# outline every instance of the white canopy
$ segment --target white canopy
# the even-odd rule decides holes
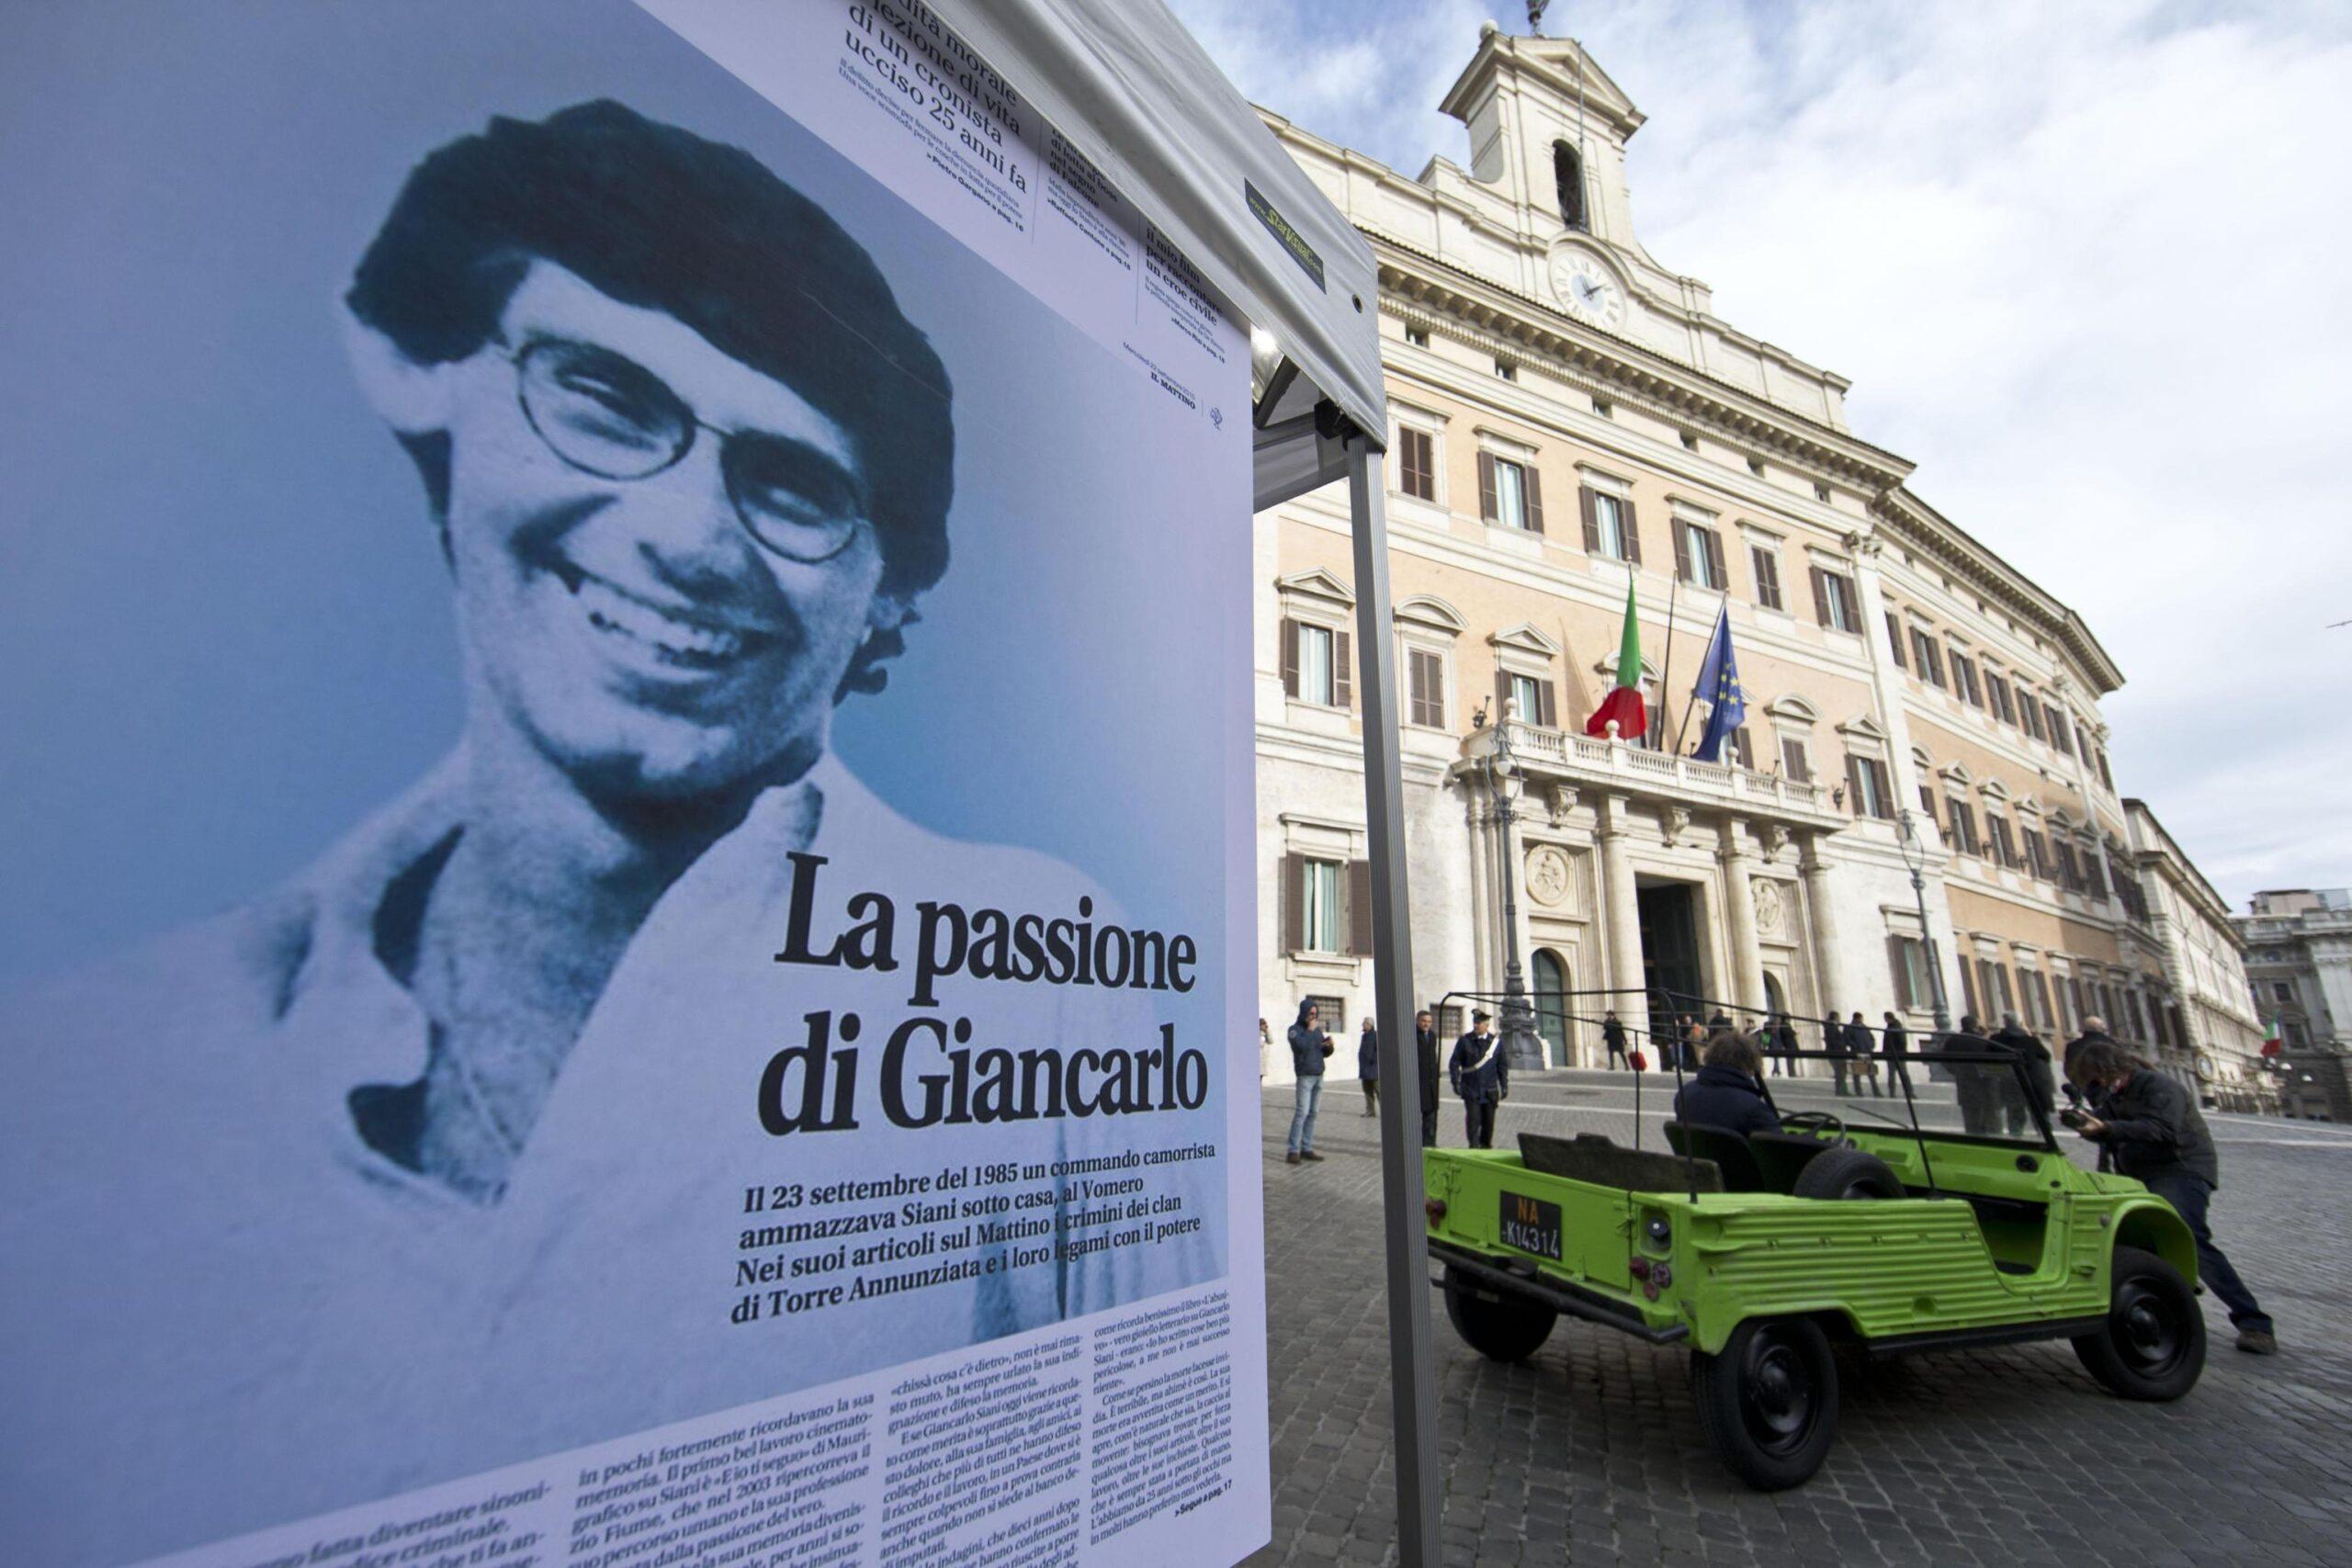
[[[1265,378],[1257,417],[1256,505],[1261,509],[1344,475],[1343,455],[1330,427],[1317,433],[1313,409],[1324,398],[1377,446],[1385,443],[1385,400],[1377,345],[1375,264],[1368,244],[1282,149],[1250,106],[1159,0],[933,0],[933,8],[1165,233],[1252,328],[1273,338],[1282,362]]]

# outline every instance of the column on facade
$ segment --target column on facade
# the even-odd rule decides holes
[[[1487,825],[1489,807],[1482,781],[1476,774],[1464,777],[1465,811],[1470,853],[1469,924],[1472,940],[1472,984],[1479,988],[1499,988],[1499,963],[1493,958],[1498,945],[1491,934],[1498,917],[1493,914],[1500,901],[1490,894],[1491,881],[1489,860],[1492,840]]]
[[[1759,1021],[1766,1003],[1762,961],[1751,882],[1746,825],[1740,818],[1729,817],[1721,825],[1717,857],[1722,868],[1732,966],[1731,998],[1750,1012],[1741,1021],[1750,1026]]]
[[[1815,953],[1813,964],[1816,987],[1816,1003],[1826,1013],[1833,1006],[1853,1011],[1853,1001],[1843,969],[1828,865],[1821,854],[1822,834],[1811,832],[1802,837],[1800,864]]]
[[[1630,1023],[1638,1016],[1644,978],[1638,908],[1634,874],[1627,849],[1627,799],[1623,795],[1602,795],[1596,803],[1597,834],[1600,854],[1600,887],[1606,931],[1609,986],[1615,994],[1606,1000]]]

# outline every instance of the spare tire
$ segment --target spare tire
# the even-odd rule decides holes
[[[1791,1188],[1793,1197],[1829,1200],[1863,1199],[1897,1199],[1906,1196],[1902,1181],[1893,1168],[1877,1156],[1858,1147],[1843,1145],[1827,1149],[1808,1161]]]

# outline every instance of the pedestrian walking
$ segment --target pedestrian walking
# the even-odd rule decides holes
[[[1851,1013],[1847,1029],[1847,1045],[1857,1077],[1869,1084],[1872,1098],[1883,1098],[1885,1092],[1881,1086],[1871,1030],[1860,1011]]]
[[[1899,1080],[1907,1100],[1917,1093],[1906,1067],[1909,1055],[1906,1031],[1900,1018],[1891,1010],[1883,1014],[1884,1026],[1881,1038],[1881,1054],[1887,1066],[1888,1094],[1893,1095],[1894,1083]]]
[[[1706,1032],[1696,1020],[1686,1014],[1678,1016],[1677,1046],[1679,1053],[1678,1065],[1687,1071],[1695,1072],[1701,1064],[1701,1053]]]
[[[1440,1071],[1437,1036],[1432,1014],[1426,1009],[1417,1014],[1415,1023],[1417,1066],[1420,1096],[1420,1128],[1422,1147],[1436,1147]]]
[[[1821,1022],[1822,1033],[1822,1048],[1828,1056],[1833,1077],[1833,1095],[1839,1098],[1847,1097],[1849,1075],[1846,1027],[1839,1020],[1835,1006],[1826,1009],[1826,1016]]]
[[[1996,1132],[1997,1076],[2006,1076],[2006,1069],[1998,1066],[1969,1062],[1953,1062],[1946,1067],[1953,1080],[1964,1133],[1980,1135]],[[1948,1055],[1995,1055],[1998,1048],[1981,1035],[1979,1021],[1972,1014],[1962,1014],[1958,1031],[1946,1034],[1939,1043],[1939,1054]]]
[[[1774,1036],[1787,1069],[1786,1077],[1796,1077],[1800,1073],[1797,1053],[1800,1047],[1799,1037],[1792,1020],[1784,1013],[1779,1016]],[[1774,1076],[1780,1076],[1780,1066],[1775,1064]]]
[[[2018,1062],[2019,1071],[2005,1073],[1997,1082],[1998,1108],[2005,1133],[2011,1136],[2027,1136],[2034,1128],[2034,1105],[2039,1097],[2037,1067],[2045,1074],[2049,1066],[2049,1053],[2038,1039],[2022,1029],[2015,1013],[2004,1013],[2001,1028],[1991,1036],[1993,1043]]]
[[[1609,1065],[1612,1067],[1628,1065],[1627,1036],[1623,1026],[1613,1010],[1606,1012],[1601,1030]]]
[[[1508,1067],[1497,1037],[1487,1028],[1490,1015],[1483,1010],[1473,1010],[1473,1029],[1459,1037],[1449,1058],[1448,1070],[1453,1088],[1464,1103],[1466,1143],[1472,1148],[1491,1148],[1498,1106],[1508,1096]]]
[[[1301,1002],[1297,1019],[1288,1031],[1288,1042],[1293,1054],[1295,1082],[1294,1114],[1287,1140],[1286,1163],[1320,1162],[1324,1156],[1313,1150],[1314,1124],[1323,1084],[1327,1060],[1336,1049],[1321,1027],[1318,1004],[1310,999]]]
[[[1358,1045],[1358,1071],[1365,1103],[1362,1115],[1369,1117],[1377,1115],[1379,1080],[1376,1026],[1374,1017],[1368,1013],[1363,1019]]]
[[[2209,1200],[2219,1185],[2219,1153],[2193,1098],[2184,1089],[2111,1040],[2089,1042],[2073,1055],[2070,1077],[2103,1107],[2097,1116],[2070,1111],[2070,1122],[2085,1137],[2110,1152],[2119,1173],[2138,1179],[2169,1202],[2188,1224],[2198,1246],[2198,1280],[2223,1303],[2237,1334],[2237,1348],[2256,1354],[2276,1354],[2275,1325],[2212,1238],[2208,1221]]]

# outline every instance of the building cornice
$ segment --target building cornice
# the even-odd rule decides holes
[[[1779,457],[1783,462],[1874,493],[1900,484],[1914,469],[1909,460],[1607,331],[1577,321],[1538,299],[1476,276],[1441,258],[1358,225],[1374,250],[1383,294],[1407,316],[1418,309],[1433,326],[1475,346],[1517,357],[1540,355],[1584,389],[1642,408],[1668,423],[1705,428],[1723,437]]]

